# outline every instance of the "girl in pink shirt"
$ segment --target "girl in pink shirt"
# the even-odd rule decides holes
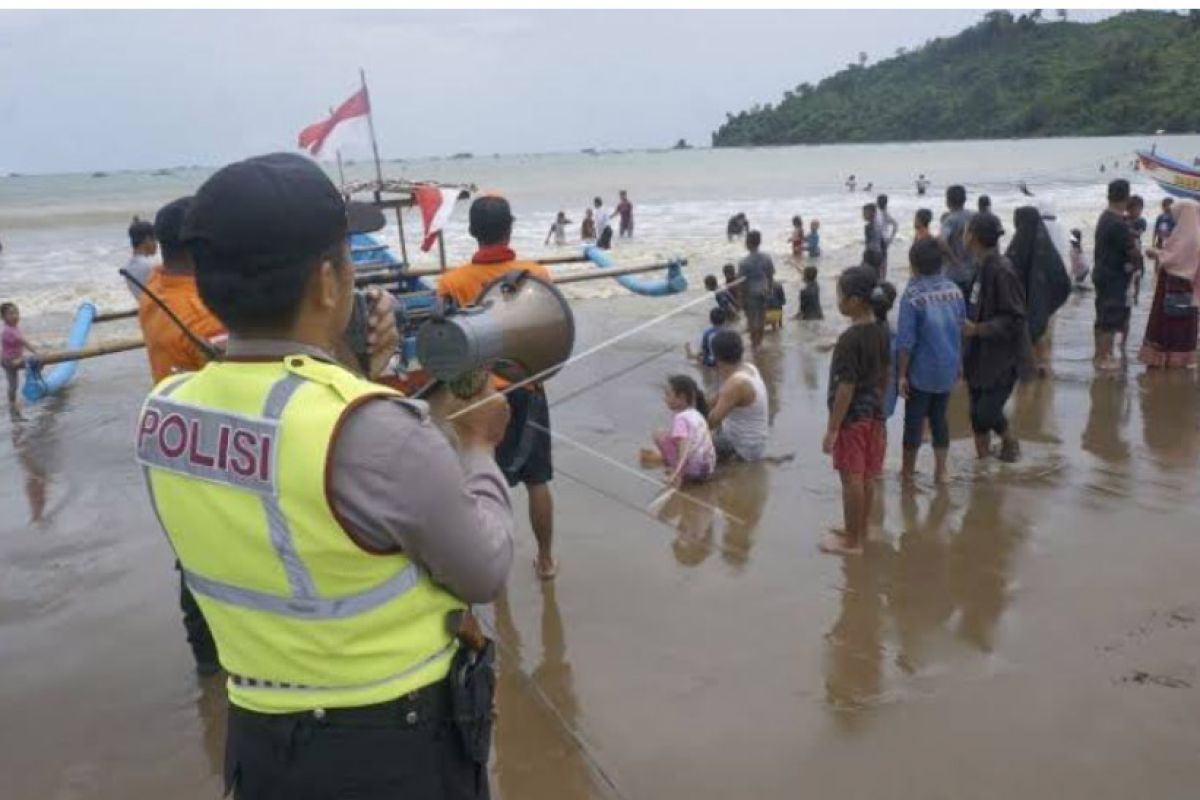
[[[37,353],[24,338],[18,326],[20,316],[17,304],[10,302],[0,303],[0,317],[3,321],[3,328],[0,334],[0,364],[3,368],[7,382],[7,396],[10,409],[16,410],[16,394],[18,382],[18,373],[24,362],[24,350]]]
[[[671,485],[677,488],[687,481],[705,481],[711,476],[716,462],[715,450],[706,418],[708,411],[707,403],[700,389],[691,377],[684,375],[673,375],[668,378],[664,398],[667,407],[675,413],[671,431],[657,433],[654,438],[658,451],[643,450],[643,462],[660,462],[666,467]]]

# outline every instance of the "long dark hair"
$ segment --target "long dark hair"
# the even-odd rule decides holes
[[[668,377],[667,382],[672,393],[685,397],[691,407],[695,408],[701,415],[707,418],[709,411],[708,403],[703,393],[692,377],[686,375],[676,374]]]

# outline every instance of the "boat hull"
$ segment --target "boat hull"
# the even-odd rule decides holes
[[[1137,155],[1144,172],[1166,192],[1176,197],[1200,200],[1200,168],[1192,167],[1178,161],[1146,151],[1138,151]]]

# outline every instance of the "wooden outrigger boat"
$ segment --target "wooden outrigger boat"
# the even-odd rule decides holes
[[[373,235],[353,235],[350,244],[357,285],[381,285],[398,300],[396,317],[402,338],[395,378],[387,382],[406,390],[427,380],[416,363],[416,329],[438,311],[435,289],[424,280],[447,269],[444,241],[440,229],[437,234],[439,269],[420,271],[410,269],[403,214],[404,210],[417,206],[417,191],[424,187],[457,190],[456,202],[467,199],[477,190],[473,184],[448,184],[384,178],[369,103],[366,112],[375,169],[375,180],[346,183],[340,151],[336,152],[341,191],[347,200],[366,194],[369,202],[384,212],[393,210],[398,228],[400,253],[398,258],[380,237]],[[136,317],[136,310],[99,314],[92,303],[85,303],[79,309],[65,350],[26,360],[25,398],[33,403],[64,388],[73,378],[82,359],[144,347],[140,337],[85,347],[93,323]],[[600,271],[554,278],[557,283],[613,277],[633,293],[657,297],[684,291],[688,285],[682,273],[683,260],[624,269],[614,268],[607,252],[591,246],[575,257],[545,259],[541,263],[593,263]],[[648,281],[633,274],[665,269],[666,277]],[[365,75],[360,69],[363,96],[367,92]]]
[[[1165,156],[1160,155],[1152,151],[1137,151],[1137,156],[1142,169],[1166,192],[1177,197],[1200,200],[1200,166],[1191,166]]]
[[[369,202],[386,211],[394,211],[399,233],[400,258],[379,235],[353,235],[350,242],[357,286],[382,285],[397,301],[397,321],[402,337],[398,370],[384,382],[406,391],[424,385],[429,380],[416,361],[416,330],[436,312],[436,291],[428,280],[447,270],[443,238],[438,234],[439,267],[416,271],[408,264],[403,210],[415,206],[415,192],[420,183],[388,180],[342,185],[347,197],[369,192]],[[88,334],[96,324],[137,317],[136,309],[101,313],[89,302],[81,305],[65,349],[27,360],[23,393],[27,401],[36,402],[65,388],[77,372],[79,360],[137,349],[145,345],[140,337],[129,337],[87,347]],[[634,294],[659,297],[685,291],[688,284],[681,271],[687,262],[683,259],[632,267],[617,267],[611,260],[610,253],[590,245],[577,255],[547,258],[538,261],[546,265],[589,264],[596,269],[554,276],[557,284],[612,278]],[[459,198],[467,199],[476,187],[461,184]],[[641,276],[650,272],[663,272],[662,277],[649,279]]]

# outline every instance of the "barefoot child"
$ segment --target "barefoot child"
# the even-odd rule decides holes
[[[840,473],[843,493],[844,531],[826,535],[819,546],[825,553],[860,556],[866,536],[868,516],[874,497],[874,480],[881,472],[886,443],[884,430],[882,400],[887,378],[889,356],[886,331],[877,321],[875,306],[885,303],[885,293],[877,284],[875,271],[868,267],[853,267],[842,273],[838,283],[838,306],[842,314],[850,318],[851,324],[839,337],[831,363],[828,395],[829,421],[822,445],[823,452],[832,455],[834,468]]]
[[[664,398],[666,405],[675,414],[670,432],[657,432],[654,437],[657,451],[642,450],[643,463],[661,462],[667,470],[670,485],[678,489],[686,481],[704,481],[710,477],[716,462],[715,448],[706,419],[708,407],[702,392],[693,379],[685,375],[673,375],[668,378]]]
[[[716,358],[712,348],[712,341],[716,334],[726,327],[727,319],[726,315],[722,308],[717,307],[710,310],[710,327],[706,329],[702,335],[699,353],[693,351],[690,342],[685,344],[687,357],[691,360],[697,362],[706,367],[716,367]]]
[[[731,290],[720,288],[716,276],[710,274],[705,277],[704,282],[706,289],[714,294],[714,299],[718,307],[723,311],[726,322],[733,322],[737,319],[738,306]]]
[[[926,419],[931,430],[935,462],[935,482],[944,483],[949,440],[947,415],[950,393],[959,375],[961,359],[961,330],[966,317],[965,301],[956,285],[942,274],[942,251],[936,240],[930,238],[915,242],[909,252],[912,277],[900,302],[896,343],[898,366],[898,392],[905,400],[902,479],[912,479]]]
[[[18,326],[20,317],[19,309],[15,303],[7,302],[0,304],[0,317],[3,321],[3,329],[0,335],[0,360],[7,380],[7,397],[10,410],[15,411],[17,407],[16,396],[19,379],[19,371],[24,363],[24,354],[26,350],[36,355],[37,351],[24,338]]]

